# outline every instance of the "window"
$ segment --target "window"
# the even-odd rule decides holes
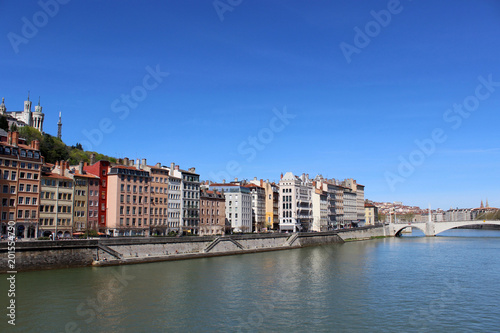
[[[3,179],[8,179],[9,177],[9,171],[7,170],[5,170],[3,175]]]
[[[19,184],[19,191],[22,192],[24,191],[24,184]]]

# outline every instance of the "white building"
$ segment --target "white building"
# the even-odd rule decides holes
[[[252,183],[244,186],[250,190],[252,201],[252,221],[253,231],[261,232],[265,226],[266,210],[265,193],[265,189],[262,187]]]
[[[181,180],[180,189],[180,225],[181,231],[193,234],[199,234],[199,220],[200,198],[200,184],[199,175],[195,173],[195,168],[191,168],[187,170],[180,169],[178,165],[172,163],[169,172],[169,176],[172,176]],[[174,181],[172,178],[172,184]]]
[[[7,112],[7,109],[5,105],[5,100],[3,97],[0,106],[0,116],[6,116],[9,122],[9,127],[14,121],[18,127],[30,126],[35,128],[43,133],[43,127],[44,115],[42,112],[42,108],[40,105],[40,99],[37,106],[35,106],[35,111],[33,112],[31,111],[32,107],[32,103],[29,99],[29,94],[28,99],[24,103],[24,111],[15,111]]]
[[[287,172],[281,179],[279,183],[280,192],[279,205],[280,231],[290,231],[294,232],[301,231],[309,231],[312,224],[312,195],[313,187],[312,180],[309,179],[308,175],[304,174],[300,177],[295,176],[292,172]]]
[[[319,232],[328,230],[328,193],[322,190],[322,185],[317,183],[315,188],[312,192],[312,196],[311,200],[312,204],[312,211],[313,221],[311,231]]]
[[[181,214],[181,206],[182,202],[181,197],[181,178],[173,176],[172,173],[173,168],[171,168],[169,173],[168,194],[168,232],[172,231],[176,232],[180,232]]]

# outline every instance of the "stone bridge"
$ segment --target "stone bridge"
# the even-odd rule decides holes
[[[442,232],[459,227],[477,225],[500,225],[500,220],[469,220],[467,221],[436,222],[431,221],[429,222],[405,222],[391,223],[386,226],[388,229],[388,235],[393,236],[399,236],[403,229],[410,227],[419,229],[427,236],[434,236]]]

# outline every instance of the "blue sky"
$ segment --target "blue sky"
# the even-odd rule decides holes
[[[36,1],[1,1],[0,97],[5,97],[8,111],[21,110],[29,89],[34,102],[40,95],[45,117],[44,131],[56,135],[58,111],[63,112],[63,140],[71,145],[81,141],[86,147],[116,157],[147,158],[149,164],[174,162],[185,168],[195,166],[203,179],[258,178],[278,181],[281,172],[307,173],[342,179],[351,177],[366,186],[366,198],[378,201],[402,201],[407,204],[438,207],[475,207],[488,197],[491,206],[500,206],[498,169],[500,165],[499,123],[500,113],[500,3],[494,0],[398,1],[227,1],[60,1],[65,3],[43,0],[46,10]],[[454,104],[465,104],[470,111],[454,109]],[[425,144],[420,149],[415,140]]]

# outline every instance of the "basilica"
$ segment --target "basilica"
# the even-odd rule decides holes
[[[38,105],[35,106],[35,110],[36,111],[32,112],[32,102],[31,102],[28,93],[28,97],[26,101],[24,101],[24,110],[20,111],[13,111],[7,112],[7,109],[5,105],[5,100],[3,97],[0,106],[0,116],[5,116],[9,123],[9,128],[13,122],[19,127],[30,126],[35,128],[43,133],[44,112],[42,114],[42,108],[40,105],[40,100],[38,101]]]

